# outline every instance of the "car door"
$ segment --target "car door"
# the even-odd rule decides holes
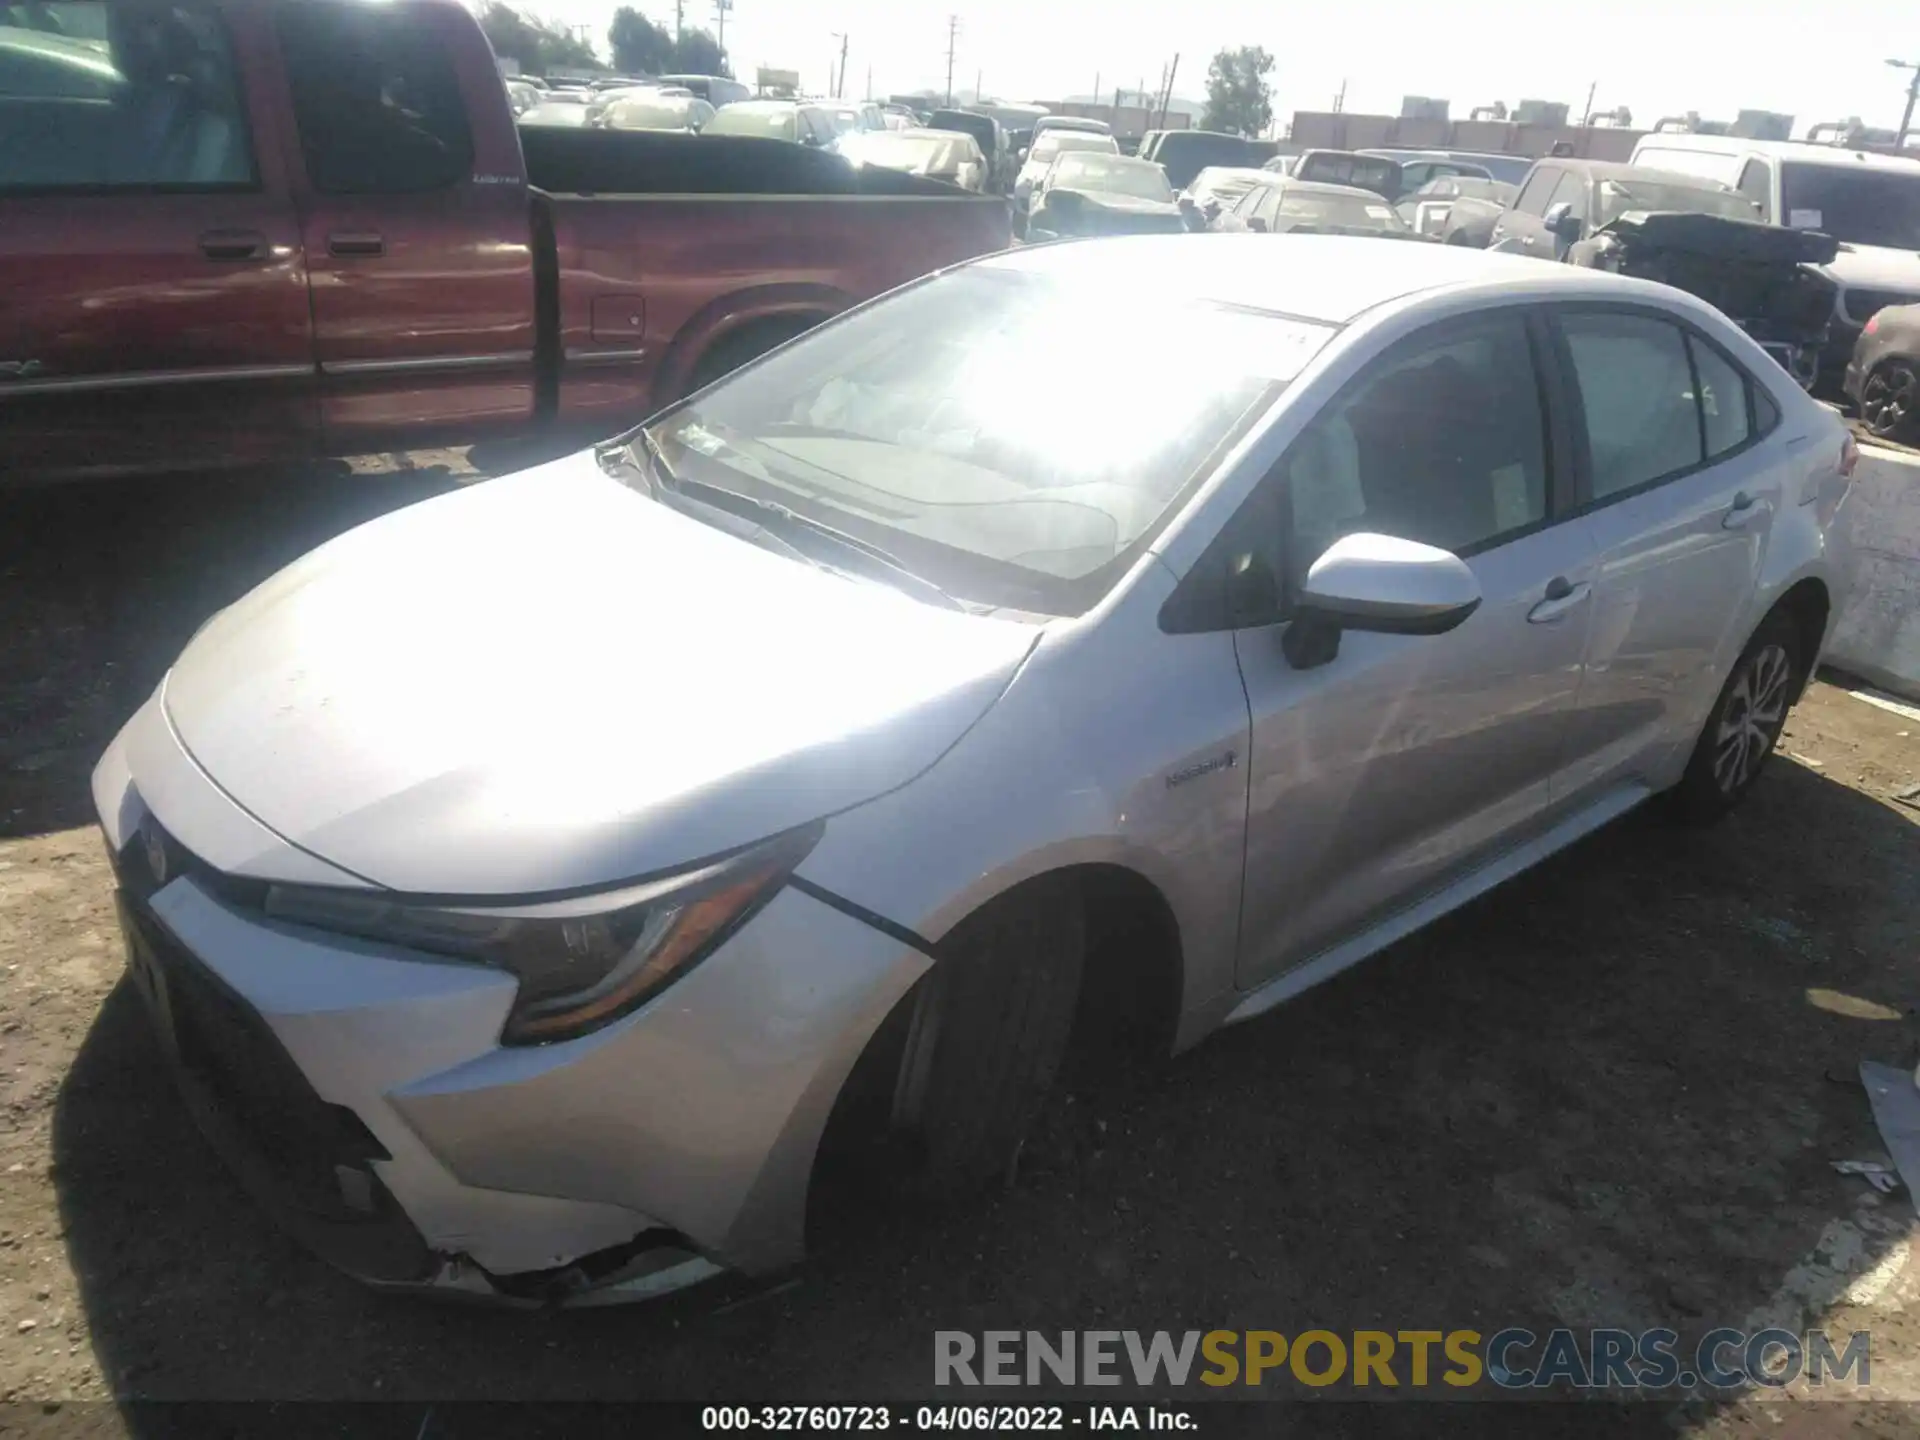
[[[45,478],[263,463],[305,454],[313,444],[312,341],[304,257],[272,116],[249,107],[244,75],[260,63],[260,11],[201,3],[65,0],[55,7],[26,6],[8,29],[0,97],[0,476]]]
[[[1551,314],[1557,354],[1567,374],[1582,519],[1598,557],[1592,628],[1581,693],[1568,725],[1570,750],[1564,779],[1569,800],[1579,802],[1610,786],[1659,784],[1679,747],[1690,747],[1745,635],[1738,632],[1753,597],[1773,518],[1783,504],[1791,472],[1784,446],[1768,441],[1781,416],[1758,383],[1705,334],[1658,307],[1560,307]]]
[[[1542,221],[1551,194],[1565,172],[1561,167],[1543,163],[1534,165],[1513,203],[1498,219],[1494,225],[1488,248],[1492,250],[1546,257],[1552,255],[1551,240]]]
[[[1239,982],[1249,988],[1308,960],[1475,867],[1544,821],[1585,650],[1595,558],[1589,533],[1564,514],[1567,441],[1555,437],[1540,378],[1546,335],[1526,307],[1510,306],[1438,324],[1393,344],[1327,405],[1289,448],[1253,503],[1272,506],[1271,521],[1251,509],[1244,534],[1271,540],[1283,598],[1272,620],[1236,630],[1236,651],[1250,705],[1249,805]],[[1458,628],[1437,637],[1347,632],[1330,663],[1296,670],[1282,653],[1286,595],[1335,538],[1370,530],[1450,548],[1468,560],[1484,599]]]
[[[430,441],[437,434],[466,440],[527,424],[535,413],[535,292],[529,204],[517,138],[498,97],[498,76],[475,72],[469,20],[455,9],[305,0],[275,8],[296,147],[297,195],[310,270],[324,440],[337,453]]]

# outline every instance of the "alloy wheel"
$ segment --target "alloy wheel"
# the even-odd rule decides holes
[[[1769,644],[1756,651],[1746,662],[1724,701],[1716,730],[1713,754],[1713,778],[1723,794],[1732,796],[1751,782],[1777,739],[1787,711],[1792,678],[1792,661],[1783,645]]]
[[[1911,365],[1895,362],[1877,367],[1869,376],[1862,390],[1860,404],[1861,416],[1870,432],[1878,436],[1891,437],[1901,434],[1920,413],[1920,377]]]

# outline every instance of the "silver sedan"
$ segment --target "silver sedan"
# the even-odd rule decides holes
[[[533,1302],[655,1295],[726,1268],[762,1273],[798,1259],[824,1132],[877,1148],[907,1187],[960,1187],[1006,1168],[1077,1024],[1124,1001],[1150,1012],[1177,1050],[1335,974],[1651,798],[1695,820],[1726,811],[1756,782],[1842,603],[1832,546],[1855,455],[1845,430],[1718,312],[1668,287],[1479,252],[1346,238],[1226,236],[1106,240],[1007,253],[926,279],[823,326],[596,450],[397,512],[326,543],[209,621],[99,762],[93,791],[119,876],[132,967],[195,1115],[258,1195],[320,1253],[371,1282]]]

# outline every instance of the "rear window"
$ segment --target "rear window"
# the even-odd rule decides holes
[[[1047,161],[1060,154],[1072,151],[1083,151],[1113,154],[1118,154],[1118,143],[1110,136],[1070,131],[1048,130],[1034,143],[1029,156],[1034,160]]]
[[[1859,166],[1846,167],[1790,162],[1781,166],[1781,221],[1791,228],[1821,230],[1843,242],[1920,251],[1920,175]]]
[[[1074,187],[1115,193],[1141,199],[1171,203],[1173,194],[1164,172],[1157,164],[1119,156],[1070,153],[1061,157],[1051,172],[1050,183],[1060,187]]]

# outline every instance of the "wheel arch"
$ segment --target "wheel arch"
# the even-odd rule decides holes
[[[795,282],[760,286],[732,292],[710,302],[677,330],[663,358],[656,392],[657,404],[679,399],[689,392],[701,362],[717,348],[759,330],[782,329],[791,333],[796,321],[805,321],[807,328],[838,315],[854,303],[853,297],[828,285]]]

